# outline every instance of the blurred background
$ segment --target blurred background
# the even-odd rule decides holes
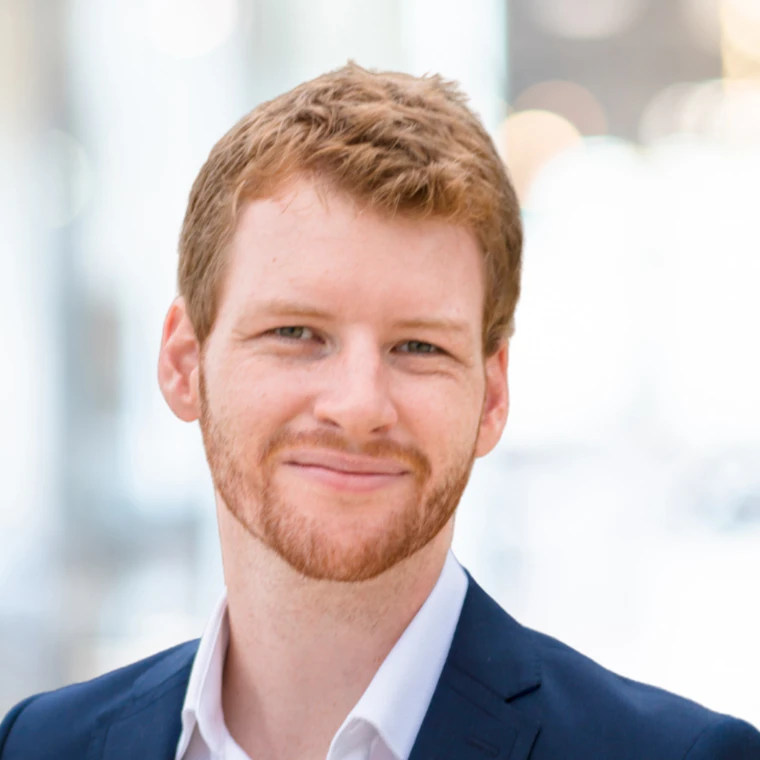
[[[190,185],[214,142],[254,105],[351,58],[365,66],[442,74],[460,81],[500,147],[521,195],[526,229],[524,288],[511,355],[512,412],[499,450],[478,463],[460,511],[454,550],[475,576],[520,622],[556,635],[604,665],[760,724],[760,76],[760,0],[159,0],[0,0],[0,578],[0,713],[32,692],[84,679],[200,633],[222,585],[211,488],[197,428],[179,423],[163,404],[154,376],[162,319],[175,290],[176,242]]]

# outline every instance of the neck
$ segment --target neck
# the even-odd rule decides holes
[[[229,732],[250,757],[291,758],[326,757],[330,741],[438,580],[451,542],[453,526],[452,521],[425,548],[375,578],[355,584],[306,579],[260,542],[250,536],[221,504],[218,509],[228,596],[230,638],[223,678],[223,711]]]

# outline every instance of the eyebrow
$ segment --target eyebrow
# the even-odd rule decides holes
[[[305,317],[326,320],[334,318],[333,314],[325,310],[299,302],[280,299],[272,299],[257,305],[256,311],[272,315]],[[401,320],[394,323],[395,328],[430,330],[438,332],[446,332],[469,336],[470,330],[466,322],[444,317],[438,318],[420,318]]]
[[[466,322],[456,320],[447,318],[433,318],[431,319],[418,319],[404,320],[394,323],[399,327],[407,329],[414,329],[431,330],[441,332],[448,332],[466,335],[471,332]]]
[[[255,311],[269,314],[283,316],[302,316],[323,319],[328,319],[332,316],[327,311],[298,302],[279,299],[274,299],[258,304]]]

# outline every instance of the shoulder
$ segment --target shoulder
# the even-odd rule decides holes
[[[760,733],[746,723],[712,711],[692,701],[614,673],[567,645],[551,637],[522,626],[481,589],[470,576],[468,591],[448,662],[451,667],[463,671],[507,702],[514,720],[534,727],[537,736],[531,760],[585,760],[589,758],[625,760],[760,760]]]
[[[526,708],[532,701],[544,717],[539,744],[552,745],[551,757],[563,747],[573,746],[573,736],[587,736],[600,750],[599,757],[634,758],[640,757],[689,760],[760,760],[760,733],[747,723],[712,711],[692,701],[659,688],[618,675],[568,646],[544,634],[524,629],[532,639],[541,663],[541,687],[526,697]]]
[[[89,681],[75,684],[53,691],[29,697],[11,710],[0,725],[0,760],[46,760],[50,758],[77,758],[86,757],[93,732],[116,715],[127,710],[138,697],[147,693],[157,696],[175,688],[183,697],[198,642],[192,641],[177,646]]]

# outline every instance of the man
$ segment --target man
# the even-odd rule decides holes
[[[617,677],[558,642],[519,626],[479,588],[450,554],[454,513],[474,462],[497,445],[508,415],[508,343],[518,296],[522,241],[518,203],[493,144],[455,86],[440,79],[371,73],[351,64],[255,108],[216,145],[193,186],[180,242],[179,293],[165,321],[158,376],[165,399],[180,420],[199,420],[215,491],[227,591],[200,642],[191,642],[100,678],[26,700],[8,715],[0,730],[1,760],[245,760],[429,760],[525,760],[747,760],[760,758],[760,734],[750,726],[656,689]]]

